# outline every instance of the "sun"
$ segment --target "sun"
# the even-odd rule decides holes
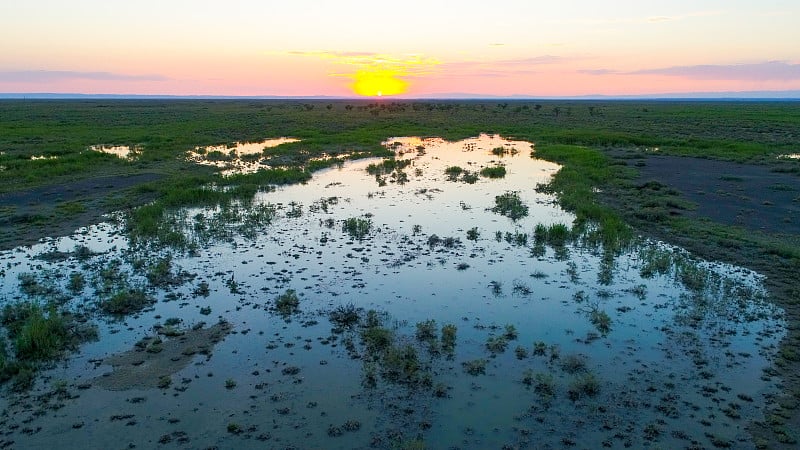
[[[353,76],[354,80],[351,87],[356,94],[363,96],[381,97],[402,94],[407,91],[409,83],[401,78],[402,73],[398,71],[386,70],[360,70]]]

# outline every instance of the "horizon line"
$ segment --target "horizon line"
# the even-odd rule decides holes
[[[396,95],[386,96],[363,96],[313,95],[226,95],[204,94],[126,94],[104,93],[100,94],[45,92],[28,92],[22,93],[0,92],[0,99],[135,99],[201,99],[288,100],[396,100],[520,100],[632,100],[637,99],[662,100],[800,100],[800,90],[761,90],[757,91],[726,91],[638,94],[593,94],[554,96],[541,96],[526,94],[496,95],[490,94],[455,93],[440,93],[415,96]]]

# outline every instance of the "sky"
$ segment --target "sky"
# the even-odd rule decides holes
[[[421,1],[201,0],[1,0],[0,5],[0,93],[60,93],[254,96],[394,96],[417,97],[459,94],[507,96],[645,95],[671,93],[800,90],[800,0],[624,0],[611,2],[598,0],[522,1],[500,0]]]

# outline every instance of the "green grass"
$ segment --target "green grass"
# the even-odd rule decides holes
[[[565,164],[553,186],[565,206],[583,218],[602,222],[602,231],[596,238],[612,243],[626,233],[615,216],[593,202],[592,190],[620,174],[620,167],[611,167],[598,149],[611,146],[632,149],[657,149],[660,153],[719,158],[738,161],[774,161],[777,170],[792,170],[792,161],[777,162],[775,156],[792,152],[796,142],[791,136],[800,124],[800,114],[794,104],[778,102],[679,102],[515,101],[502,103],[478,101],[396,102],[386,104],[360,100],[324,101],[106,101],[0,101],[0,148],[4,149],[0,164],[8,168],[0,173],[0,193],[38,186],[51,186],[98,177],[151,173],[163,176],[160,181],[131,192],[104,196],[118,200],[103,204],[93,200],[66,202],[65,212],[75,215],[84,208],[95,213],[157,201],[147,208],[134,210],[129,225],[132,235],[142,240],[155,239],[166,245],[186,245],[186,239],[174,230],[158,226],[166,210],[181,206],[211,206],[236,199],[248,199],[265,185],[306,182],[315,170],[341,164],[344,160],[394,154],[379,144],[395,135],[439,136],[453,140],[488,132],[536,142],[536,156]],[[256,141],[275,136],[292,136],[302,141],[267,149],[264,154],[283,167],[247,175],[221,177],[214,168],[199,166],[184,159],[185,152],[199,146],[226,144],[238,141]],[[391,159],[371,165],[373,173],[385,183],[390,173],[399,184],[408,179],[401,170],[411,161]],[[85,150],[89,145],[141,145],[142,152],[135,160],[123,160],[114,156]],[[54,214],[27,215],[46,230],[59,222]],[[13,245],[15,233],[11,230],[3,245]],[[461,180],[474,183],[479,175],[470,173]],[[31,161],[32,155],[57,158]],[[208,189],[212,184],[226,189]]]
[[[92,326],[82,326],[75,322],[74,316],[60,309],[53,304],[43,305],[36,302],[25,301],[5,305],[0,314],[0,321],[7,331],[7,337],[11,344],[10,349],[5,338],[0,338],[0,384],[13,379],[14,390],[23,390],[32,386],[38,368],[44,363],[58,358],[68,350],[75,347],[81,342],[96,338],[96,328]]]

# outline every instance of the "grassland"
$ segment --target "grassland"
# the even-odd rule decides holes
[[[704,257],[742,265],[766,274],[773,299],[786,310],[790,328],[773,369],[786,380],[786,395],[774,401],[770,422],[751,428],[758,439],[779,447],[783,429],[800,427],[800,325],[800,286],[795,275],[800,269],[800,238],[796,234],[756,230],[685,213],[694,207],[677,186],[661,186],[640,178],[636,163],[659,154],[692,158],[719,159],[764,167],[776,174],[800,175],[800,161],[777,157],[797,152],[800,135],[800,108],[796,102],[623,102],[507,101],[370,102],[364,101],[42,101],[9,100],[0,102],[0,245],[3,250],[47,236],[64,235],[110,211],[125,210],[130,212],[129,229],[132,236],[178,246],[182,243],[163,223],[164,212],[179,206],[221,204],[247,200],[269,185],[304,182],[317,170],[351,158],[391,155],[380,143],[394,136],[416,135],[460,139],[486,132],[536,142],[535,155],[564,166],[550,184],[537,188],[557,195],[563,207],[577,214],[576,229],[594,224],[588,237],[612,253],[625,246],[632,234],[639,233],[682,245]],[[258,140],[281,136],[297,138],[301,141],[264,151],[277,168],[250,175],[221,177],[215,170],[186,161],[185,153],[199,146]],[[137,159],[126,160],[86,149],[97,144],[143,146]],[[738,173],[721,175],[736,182]]]

